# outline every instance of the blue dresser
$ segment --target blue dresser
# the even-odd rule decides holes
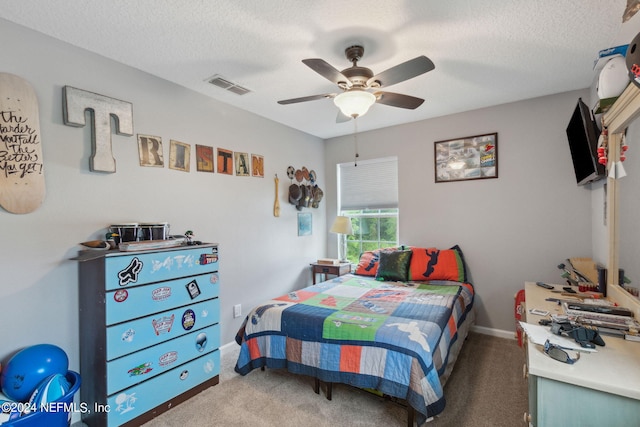
[[[84,251],[76,258],[79,262],[80,349],[80,369],[82,380],[80,400],[84,406],[82,420],[90,427],[138,426],[211,386],[218,384],[220,369],[220,318],[218,256],[218,244],[204,244],[195,246],[182,246],[166,249],[130,252],[112,251],[102,252]]]

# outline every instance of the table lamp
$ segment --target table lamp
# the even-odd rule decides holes
[[[337,216],[330,230],[330,232],[338,234],[339,242],[339,262],[347,262],[345,250],[345,236],[353,234],[352,226],[350,218],[345,216]]]

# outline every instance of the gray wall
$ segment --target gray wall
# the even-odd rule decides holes
[[[242,303],[244,317],[250,307],[261,301],[311,283],[308,263],[326,252],[325,208],[310,209],[313,215],[313,235],[297,237],[297,211],[284,199],[289,183],[285,172],[289,165],[317,170],[320,187],[325,185],[322,140],[218,102],[165,81],[7,22],[0,21],[0,39],[4,40],[2,72],[13,73],[29,81],[38,95],[47,194],[43,205],[33,213],[16,215],[0,209],[0,256],[2,263],[0,282],[0,323],[4,330],[0,359],[25,346],[45,342],[56,344],[69,353],[71,369],[78,369],[78,339],[77,262],[68,260],[77,254],[79,242],[103,237],[109,224],[134,221],[145,222],[168,221],[174,235],[193,229],[198,240],[220,243],[222,343],[230,343],[243,318],[232,319],[232,305]],[[163,137],[165,165],[169,157],[169,139],[192,144],[191,173],[139,166],[136,137],[112,136],[113,152],[118,166],[115,175],[88,171],[91,148],[90,127],[74,128],[62,123],[62,88],[65,84],[133,103],[134,132]],[[195,143],[263,155],[265,160],[265,179],[195,172]],[[280,176],[281,217],[273,217],[275,173]]]
[[[360,134],[358,138],[360,159],[397,155],[399,163],[400,242],[405,244],[446,248],[459,243],[464,252],[478,299],[477,324],[482,328],[490,328],[511,337],[514,327],[514,294],[528,281],[562,282],[556,265],[569,257],[590,257],[592,245],[591,214],[591,189],[576,186],[565,130],[578,98],[588,98],[588,91],[575,91],[488,108]],[[498,153],[499,179],[442,183],[434,184],[434,141],[491,133],[498,132]],[[328,139],[325,153],[327,188],[335,188],[335,164],[353,160],[354,146],[353,136]],[[335,199],[327,202],[327,222],[331,222],[337,213]],[[328,246],[333,251],[336,246],[335,237],[330,236]]]
[[[310,283],[308,263],[320,256],[337,256],[335,235],[326,232],[336,215],[335,164],[353,160],[353,136],[321,140],[210,99],[160,79],[3,21],[0,38],[13,41],[3,47],[4,70],[30,80],[39,98],[47,193],[43,206],[32,214],[14,215],[0,209],[0,252],[4,267],[0,289],[3,305],[0,321],[17,327],[4,338],[0,358],[23,346],[48,341],[63,347],[70,355],[72,368],[78,369],[77,264],[69,259],[77,253],[79,242],[101,237],[109,224],[126,221],[169,221],[175,234],[193,228],[198,239],[221,243],[222,303],[222,342],[230,342],[242,319],[232,319],[232,305],[242,303],[244,313],[256,303]],[[585,89],[359,134],[361,159],[398,155],[400,170],[400,243],[444,247],[461,244],[478,294],[478,326],[509,335],[513,329],[513,296],[526,280],[560,282],[558,263],[570,256],[593,256],[602,233],[597,216],[604,210],[602,188],[576,187],[564,130],[578,97],[590,97]],[[192,173],[139,167],[135,137],[112,136],[118,171],[114,175],[89,172],[90,129],[65,126],[62,122],[62,86],[69,85],[134,103],[134,132],[162,136],[167,160],[169,139],[265,155],[265,179],[197,173],[192,153]],[[434,184],[433,141],[498,131],[499,179]],[[325,195],[322,206],[313,212],[313,236],[298,238],[296,230],[297,211],[285,202],[288,166],[315,168]],[[274,173],[280,174],[281,218],[272,217]]]

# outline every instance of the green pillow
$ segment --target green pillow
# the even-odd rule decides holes
[[[412,254],[412,250],[402,250],[400,251],[381,251],[378,269],[376,275],[376,280],[391,281],[408,281],[409,267]]]

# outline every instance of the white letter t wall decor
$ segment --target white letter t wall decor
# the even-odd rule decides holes
[[[93,114],[92,145],[92,155],[90,159],[90,171],[116,173],[116,164],[112,154],[111,133],[111,117],[113,116],[115,123],[115,133],[119,135],[133,136],[132,103],[122,101],[68,86],[64,86],[63,91],[63,114],[64,124],[76,127],[83,127],[85,123],[85,110],[90,110]]]

